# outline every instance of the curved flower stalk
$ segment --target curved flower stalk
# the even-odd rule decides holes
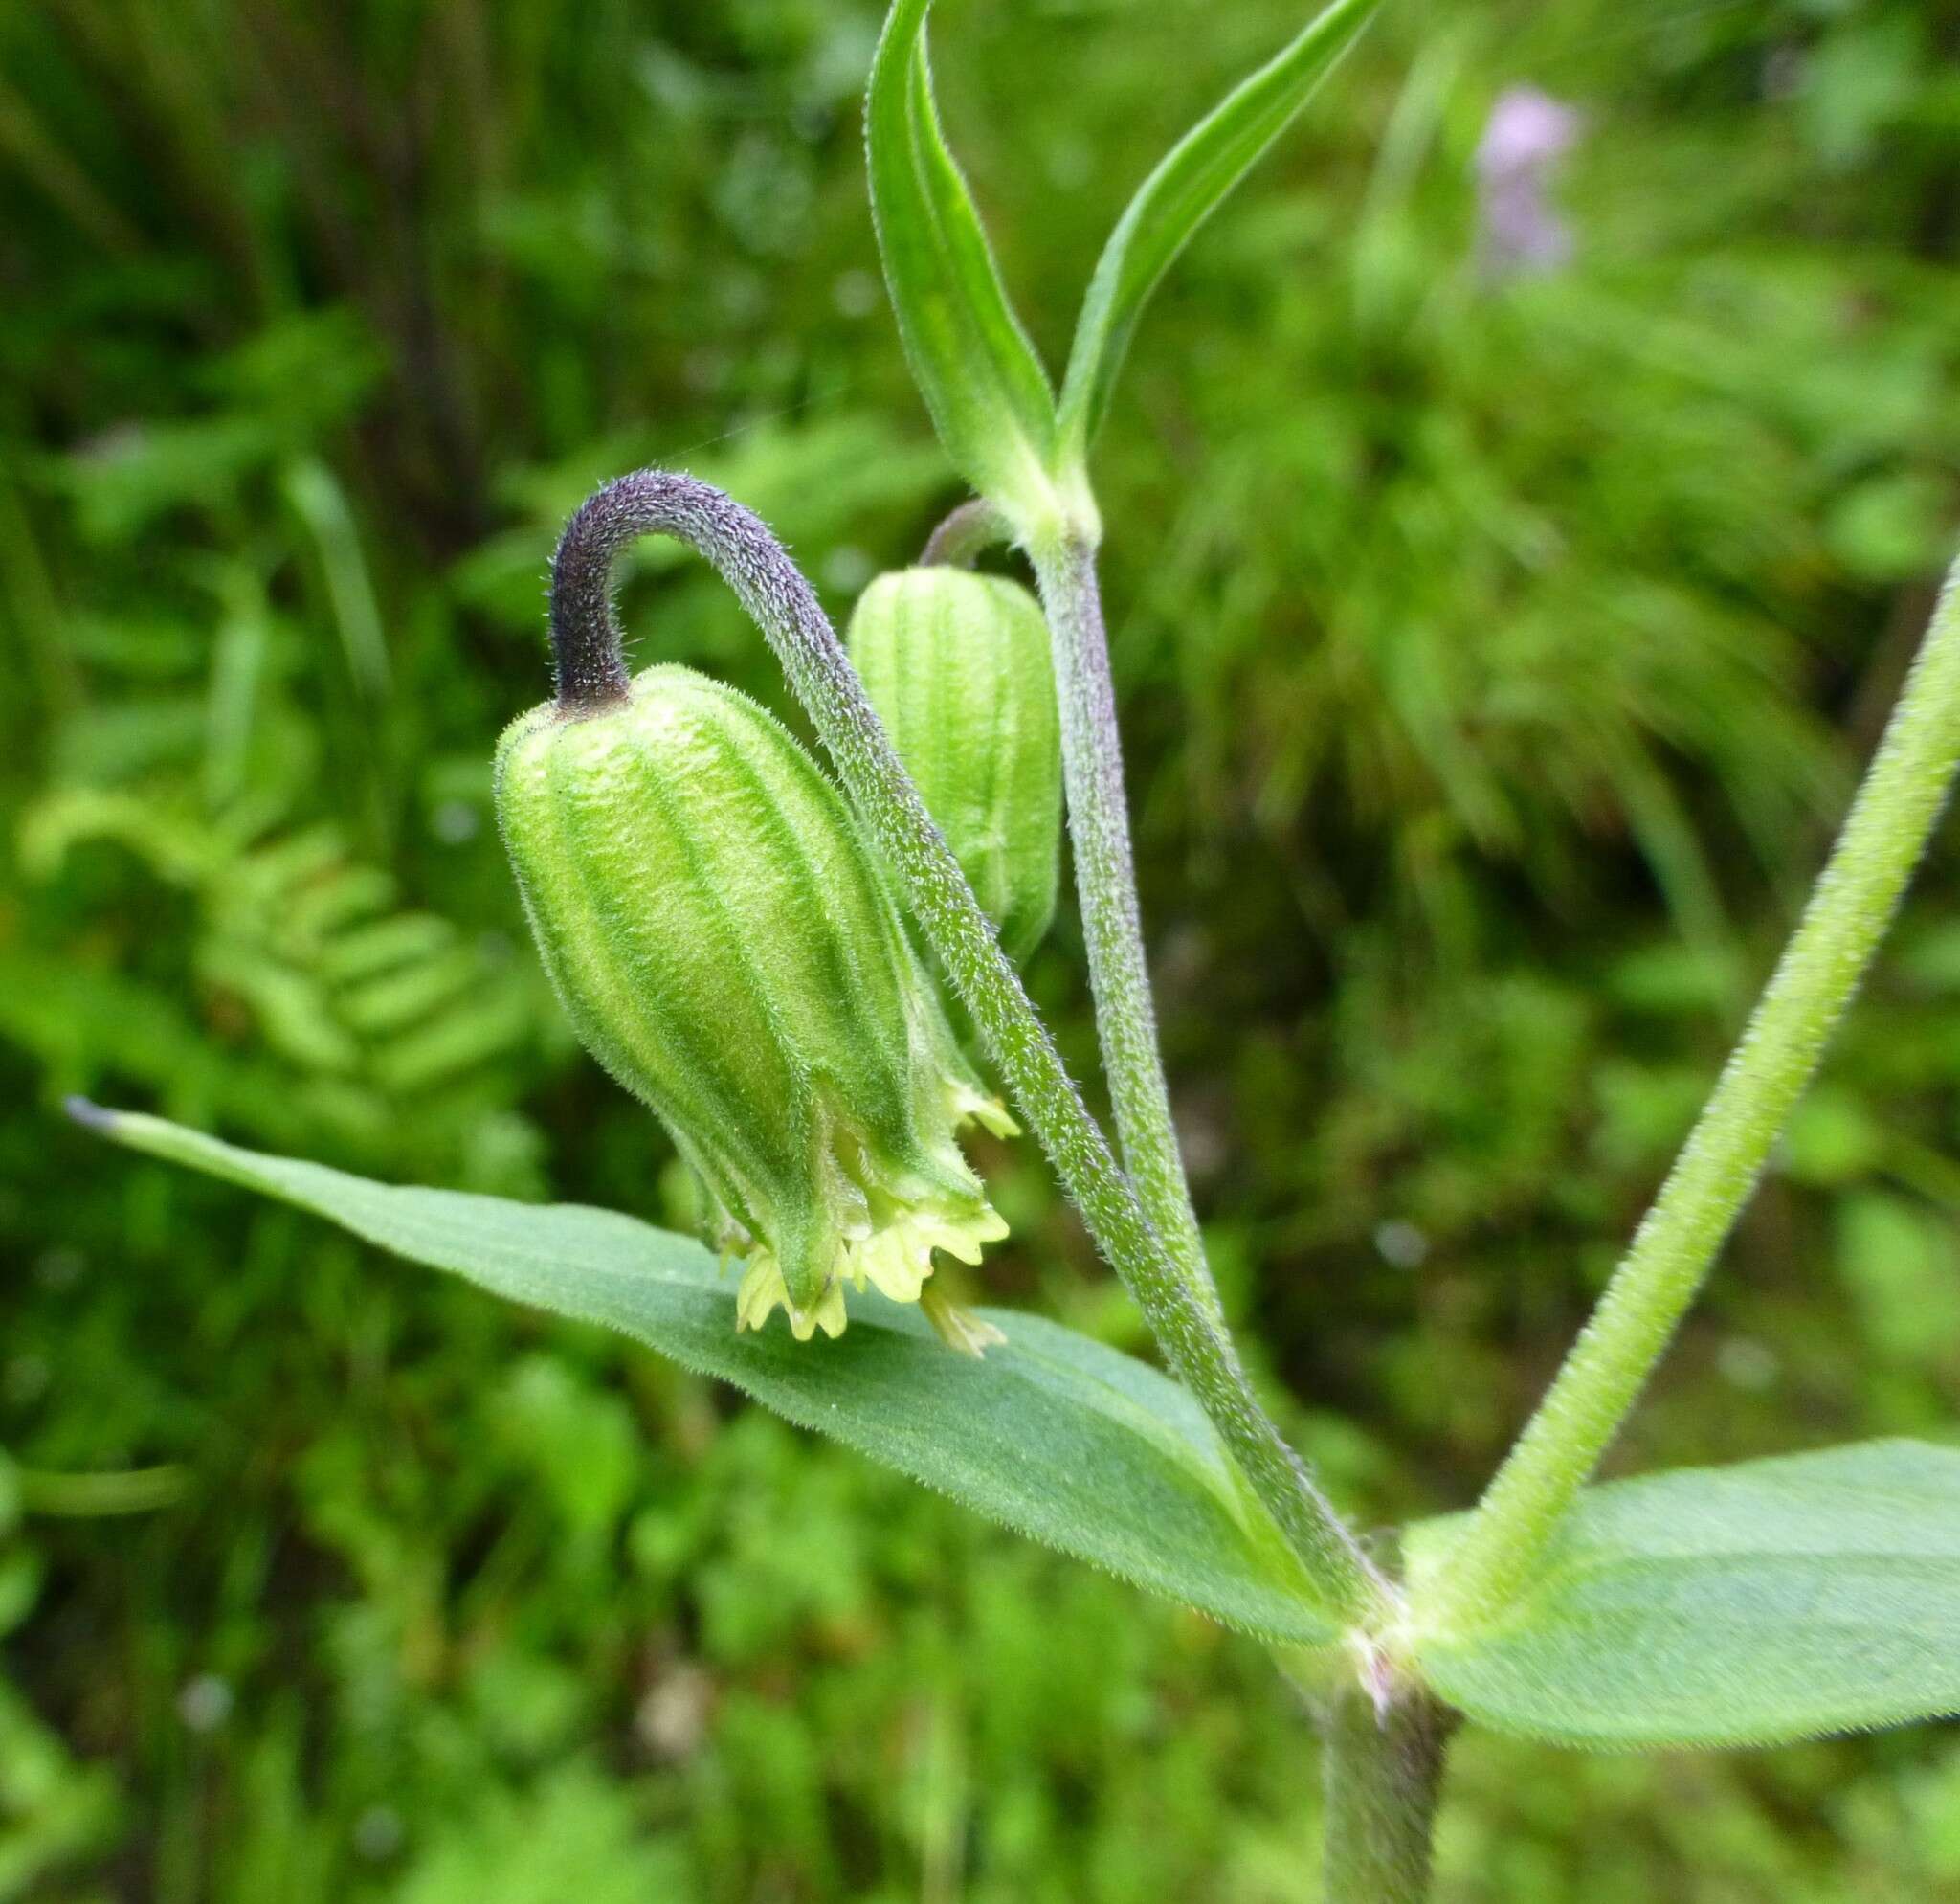
[[[760,519],[716,488],[679,473],[645,469],[607,484],[574,514],[554,559],[553,637],[579,675],[603,677],[622,642],[610,594],[611,566],[620,549],[642,533],[669,533],[692,547],[719,571],[769,642],[874,840],[1033,1129],[1103,1253],[1135,1297],[1172,1368],[1204,1407],[1256,1498],[1293,1551],[1329,1614],[1344,1624],[1378,1624],[1391,1616],[1397,1597],[1260,1407],[1216,1314],[1160,1238],[1079,1095],[961,868],[906,773],[807,580]]]

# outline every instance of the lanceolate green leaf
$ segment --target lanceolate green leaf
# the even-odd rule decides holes
[[[913,1308],[872,1295],[854,1302],[851,1327],[836,1342],[793,1343],[784,1326],[737,1335],[731,1282],[702,1243],[613,1212],[382,1184],[315,1164],[249,1152],[159,1119],[80,1106],[76,1114],[119,1142],[308,1210],[394,1254],[458,1274],[498,1296],[618,1330],[694,1370],[727,1380],[797,1424],[825,1433],[1016,1531],[1262,1637],[1312,1646],[1333,1632],[1303,1594],[1296,1563],[1257,1513],[1241,1516],[1237,1483],[1206,1418],[1182,1387],[1140,1362],[1032,1314],[986,1311],[1009,1338],[978,1362],[946,1350]]]
[[[1292,119],[1309,94],[1371,16],[1379,0],[1336,0],[1273,59],[1243,81],[1176,145],[1141,187],[1110,236],[1094,274],[1077,326],[1059,409],[1060,448],[1065,460],[1080,460],[1102,420],[1113,381],[1139,317],[1155,284],[1204,219]]]
[[[1586,1747],[1768,1745],[1837,1731],[1882,1727],[1960,1711],[1960,1449],[1890,1440],[1720,1468],[1671,1472],[1588,1490],[1566,1521],[1547,1570],[1501,1626],[1474,1640],[1420,1643],[1419,1663],[1434,1690],[1477,1720],[1502,1730]],[[1412,1528],[1406,1541],[1418,1628],[1423,1587],[1462,1525],[1462,1516]]]
[[[896,0],[875,54],[867,102],[868,163],[873,211],[885,273],[905,350],[942,439],[963,476],[1013,516],[1026,516],[1046,495],[1055,404],[1046,374],[1009,302],[979,216],[940,130],[926,59],[924,31],[929,0]]]

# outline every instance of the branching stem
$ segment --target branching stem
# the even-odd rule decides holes
[[[1595,1468],[1702,1285],[1886,930],[1945,804],[1960,761],[1960,564],[1955,565],[1934,613],[1927,638],[1828,864],[1736,1050],[1592,1318],[1479,1507],[1463,1537],[1419,1609],[1423,1624],[1459,1633],[1497,1617],[1533,1573],[1565,1512]]]

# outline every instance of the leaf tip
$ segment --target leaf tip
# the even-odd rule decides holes
[[[63,1100],[63,1110],[72,1121],[89,1131],[105,1135],[114,1133],[121,1120],[121,1114],[78,1094],[71,1094]]]

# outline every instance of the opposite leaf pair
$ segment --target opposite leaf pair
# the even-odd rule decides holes
[[[980,1364],[947,1355],[911,1310],[870,1295],[848,1336],[815,1355],[781,1333],[736,1335],[715,1256],[696,1242],[607,1211],[379,1184],[312,1163],[254,1154],[154,1118],[75,1106],[76,1114],[120,1143],[310,1211],[399,1256],[460,1275],[492,1294],[622,1332],[1014,1530],[1269,1642],[1302,1677],[1335,1669],[1341,1636],[1257,1514],[1213,1427],[1186,1390],[1147,1365],[1031,1312],[986,1311],[1010,1338]],[[1960,1709],[1960,1450],[1890,1441],[1610,1484],[1583,1494],[1541,1577],[1500,1628],[1480,1636],[1419,1636],[1414,1643],[1422,1675],[1453,1707],[1498,1731],[1593,1748],[1763,1744],[1904,1721]],[[1401,1537],[1417,1599],[1461,1535],[1464,1516],[1409,1527]]]
[[[1093,539],[1096,512],[1086,480],[1087,449],[1106,411],[1116,372],[1149,294],[1192,235],[1280,132],[1373,14],[1378,0],[1337,0],[1180,140],[1141,187],[1110,236],[1084,297],[1058,401],[1001,281],[984,228],[939,126],[924,46],[929,0],[896,0],[875,56],[866,106],[870,186],[880,250],[905,350],[942,441],[964,477],[1001,510],[1015,536],[1033,541],[1062,517]]]

